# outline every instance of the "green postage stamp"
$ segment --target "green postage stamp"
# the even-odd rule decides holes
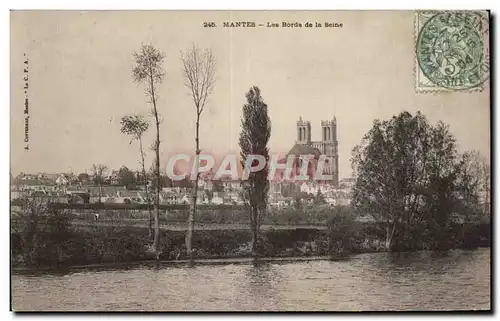
[[[479,91],[483,90],[490,73],[489,34],[489,13],[485,11],[417,11],[415,19],[415,83],[417,92],[452,91]]]

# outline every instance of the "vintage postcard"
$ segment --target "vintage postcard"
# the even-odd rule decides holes
[[[490,19],[488,11],[61,11],[13,10],[10,14],[10,213],[11,311],[333,311],[491,311],[491,236]]]

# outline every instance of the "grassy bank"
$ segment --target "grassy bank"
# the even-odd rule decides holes
[[[153,256],[149,249],[150,242],[147,228],[132,226],[105,226],[92,224],[83,229],[74,227],[63,216],[29,223],[22,230],[11,232],[12,263],[14,267],[24,266],[32,268],[53,266],[60,267],[94,264],[111,264],[152,260]],[[353,253],[384,251],[385,231],[383,225],[372,223],[351,223],[346,228],[332,224],[328,230],[311,229],[273,230],[263,231],[260,252],[263,257],[291,257],[340,256]],[[196,250],[193,256],[197,259],[235,258],[250,257],[250,231],[242,230],[212,230],[208,231],[194,231],[193,246]],[[490,246],[490,224],[452,224],[443,234],[446,238],[441,249],[470,248]],[[181,260],[185,258],[184,249],[185,233],[180,231],[162,231],[161,237],[163,246],[160,260]],[[415,229],[417,236],[409,247],[400,250],[419,250],[432,249],[432,245],[425,241],[429,239],[424,230]]]

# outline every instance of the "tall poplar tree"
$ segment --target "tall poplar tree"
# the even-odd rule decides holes
[[[260,245],[259,232],[261,221],[265,214],[267,206],[269,185],[268,176],[268,170],[269,150],[267,146],[271,133],[271,122],[268,113],[268,107],[262,98],[260,90],[257,86],[253,86],[246,94],[247,103],[243,107],[243,113],[241,121],[241,129],[239,140],[241,162],[244,168],[247,159],[249,155],[262,155],[266,160],[266,166],[261,170],[257,172],[251,172],[248,179],[242,181],[244,203],[250,215],[250,224],[252,236],[252,255],[255,259],[259,254]]]

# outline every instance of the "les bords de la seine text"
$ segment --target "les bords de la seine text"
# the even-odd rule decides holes
[[[273,22],[269,21],[264,23],[259,23],[248,21],[230,22],[226,21],[221,23],[209,22],[203,22],[203,27],[217,27],[221,26],[225,28],[253,28],[257,27],[276,28],[343,28],[343,23],[339,22],[321,22],[317,21],[295,22],[289,22],[285,21],[281,22]]]

